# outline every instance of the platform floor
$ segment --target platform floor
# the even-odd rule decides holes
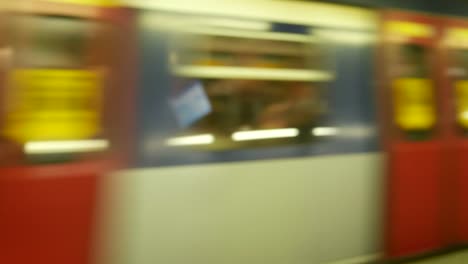
[[[466,251],[460,251],[449,254],[434,257],[422,260],[407,262],[410,264],[468,264],[468,250],[464,250]]]

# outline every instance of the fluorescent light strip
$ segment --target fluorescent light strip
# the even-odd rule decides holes
[[[68,141],[36,141],[28,142],[24,145],[24,149],[25,153],[30,154],[44,154],[65,153],[86,152],[101,151],[107,149],[109,146],[109,142],[106,140],[70,140]]]
[[[241,19],[218,18],[199,18],[200,22],[198,23],[201,25],[207,25],[217,27],[229,28],[236,29],[249,30],[264,31],[268,31],[271,29],[271,25],[269,22],[261,21],[257,21]]]
[[[240,131],[233,133],[231,137],[235,141],[259,140],[263,139],[284,138],[295,137],[299,134],[299,130],[296,128],[286,128],[282,129],[260,130],[244,131]]]
[[[311,31],[317,36],[321,38],[326,40],[340,43],[355,44],[363,44],[372,43],[376,42],[377,38],[377,32],[360,32],[346,31],[334,29],[333,30],[327,29],[322,29],[318,30]]]
[[[201,135],[196,135],[179,137],[171,138],[166,141],[166,145],[171,146],[176,146],[197,145],[202,145],[211,144],[215,141],[215,137],[211,134],[199,134]]]
[[[155,16],[143,16],[143,23],[151,27],[155,27],[161,30],[175,32],[213,36],[218,36],[242,38],[271,40],[308,43],[313,42],[317,42],[317,38],[310,34],[304,34],[277,32],[271,32],[271,23],[264,21],[259,21],[240,19],[215,18],[186,17],[178,15],[164,15],[160,14]]]
[[[348,127],[343,127],[340,134],[346,137],[356,138],[360,138],[372,136],[377,132],[375,127],[369,126],[352,126]]]
[[[209,27],[198,27],[187,25],[183,26],[185,27],[180,27],[175,30],[185,33],[198,34],[212,36],[218,36],[231,37],[244,38],[255,39],[268,40],[283,41],[292,42],[311,43],[318,42],[317,38],[310,34],[302,34],[288,33],[272,32],[264,31],[244,30],[232,29]]]
[[[351,28],[356,29],[376,29],[378,24],[378,14],[372,10],[366,8],[352,7],[343,5],[324,3],[318,3],[295,1],[276,1],[254,0],[221,1],[203,0],[198,0],[195,5],[193,0],[122,0],[130,6],[135,8],[159,10],[169,12],[187,13],[193,15],[225,17],[232,17],[297,24],[312,25],[320,27],[341,28],[347,29]],[[144,14],[143,18],[150,16],[156,17],[152,12],[148,12]]]
[[[302,81],[330,81],[335,77],[327,71],[309,70],[287,69],[273,69],[253,67],[214,66],[177,66],[173,68],[173,73],[177,76],[195,78],[205,78],[240,79],[267,80],[279,80]]]
[[[315,127],[317,128],[312,129],[312,135],[317,136],[330,136],[337,135],[338,133],[338,129],[334,127]]]
[[[244,31],[242,30],[265,31],[269,31],[271,28],[271,24],[266,21],[262,21],[247,19],[235,19],[219,17],[195,16],[190,15],[190,14],[182,16],[178,14],[159,14],[157,15],[144,18],[144,23],[155,26],[159,28],[170,30],[183,30],[187,28],[191,28],[195,30],[197,28],[219,28],[239,30]]]

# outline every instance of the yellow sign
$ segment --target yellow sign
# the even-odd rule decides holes
[[[435,111],[435,106],[432,84],[430,80],[421,78],[401,78],[395,80],[393,84],[394,102],[395,107],[394,118],[397,125],[404,130],[426,130],[434,126],[436,120]]]
[[[434,33],[434,29],[430,26],[425,24],[406,21],[391,21],[386,23],[386,29],[387,33],[394,35],[399,35],[407,37],[411,37],[428,38],[432,37]]]
[[[468,81],[466,80],[455,81],[455,90],[456,114],[456,118],[459,124],[460,125],[465,128],[468,128]]]
[[[3,134],[20,142],[43,140],[83,139],[92,137],[100,132],[102,79],[101,75],[98,71],[57,69],[20,69],[12,72],[9,77],[9,85],[7,95],[6,123],[4,129]]]

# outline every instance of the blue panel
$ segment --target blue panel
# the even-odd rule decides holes
[[[338,137],[319,140],[305,144],[223,151],[209,151],[191,150],[183,148],[166,147],[163,143],[165,138],[172,136],[180,130],[169,104],[169,98],[171,87],[171,79],[168,68],[168,35],[157,30],[153,27],[142,23],[139,27],[141,73],[138,109],[138,139],[136,161],[135,166],[144,167],[191,164],[294,157],[343,153],[378,151],[376,135],[352,133]],[[357,131],[362,128],[374,128],[375,123],[373,99],[372,45],[329,45],[336,68],[336,81],[329,87],[330,105],[331,113],[321,126],[337,126]]]
[[[375,94],[373,63],[373,56],[375,47],[370,44],[360,45],[348,45],[340,44],[335,46],[337,60],[336,71],[337,77],[332,90],[333,94],[333,121],[344,130],[351,130],[348,136],[346,134],[342,136],[339,143],[336,147],[337,150],[345,145],[349,145],[357,151],[377,150],[377,138],[375,133],[372,135],[361,135],[368,128],[376,130]]]

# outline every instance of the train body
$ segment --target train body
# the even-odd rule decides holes
[[[468,172],[464,161],[468,156],[465,128],[468,124],[468,92],[465,77],[468,71],[465,53],[468,44],[468,4],[419,1],[388,1],[344,0],[315,2],[254,0],[196,1],[59,1],[26,1],[4,6],[0,23],[0,100],[4,106],[0,112],[0,234],[0,263],[88,264],[213,263],[364,263],[417,256],[464,245],[468,240],[467,206]]]

